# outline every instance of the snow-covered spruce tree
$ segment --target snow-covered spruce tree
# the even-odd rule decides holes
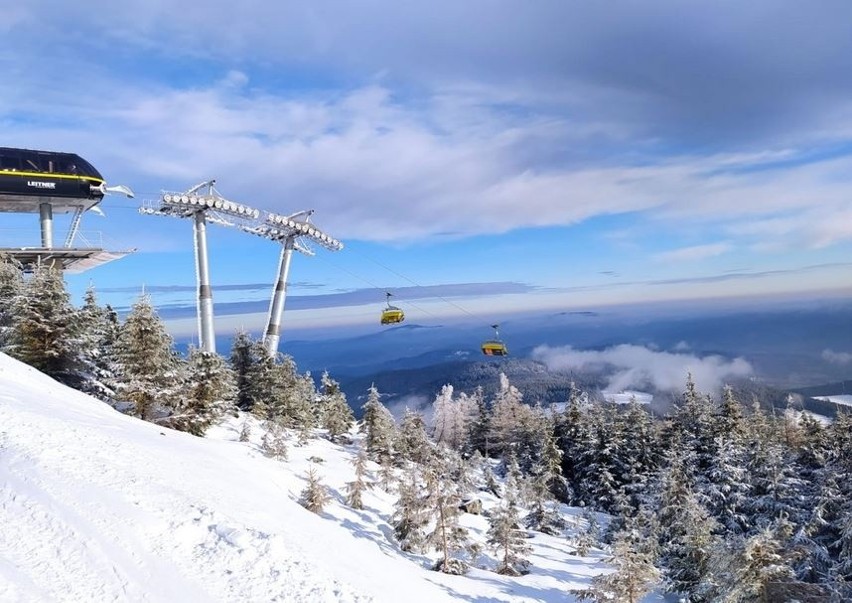
[[[483,489],[498,498],[502,498],[502,490],[492,467],[490,459],[484,458],[481,466],[482,470]]]
[[[798,506],[798,501],[802,494],[804,485],[798,474],[798,468],[795,463],[792,452],[781,443],[773,438],[755,442],[747,457],[746,465],[748,473],[748,481],[751,486],[746,511],[751,525],[762,528],[779,519],[785,518],[797,525],[803,523],[803,510]]]
[[[0,351],[4,350],[10,342],[11,330],[13,322],[15,300],[23,293],[24,283],[22,268],[20,264],[4,256],[0,256]]]
[[[269,415],[271,419],[277,420],[287,427],[299,430],[303,442],[308,431],[314,427],[314,415],[313,408],[316,397],[315,385],[309,375],[299,375],[294,361],[290,356],[284,355],[276,366],[278,374],[277,380],[279,389],[269,408]]]
[[[282,425],[276,421],[266,420],[263,425],[264,429],[260,447],[263,454],[267,457],[282,461],[288,461],[288,452],[285,431]]]
[[[686,387],[676,408],[671,418],[669,438],[679,437],[686,452],[692,456],[692,461],[684,467],[692,471],[694,475],[706,473],[715,455],[713,411],[715,404],[713,400],[699,392],[690,373],[687,377]]]
[[[618,413],[616,417],[622,442],[617,451],[618,456],[615,462],[616,479],[627,498],[627,502],[635,511],[647,500],[648,484],[658,465],[656,436],[650,415],[643,406],[633,396],[625,411]]]
[[[118,399],[130,401],[134,406],[134,414],[145,420],[157,420],[169,415],[182,386],[182,364],[173,349],[173,342],[164,325],[154,309],[148,296],[143,294],[134,304],[129,315],[121,326],[115,346],[116,376],[115,390]]]
[[[360,429],[365,435],[366,449],[371,458],[380,462],[385,458],[390,458],[393,451],[393,443],[396,437],[396,427],[393,417],[386,407],[380,402],[380,395],[375,385],[371,385],[368,394],[367,400],[362,408],[363,414]]]
[[[572,381],[569,393],[569,398],[564,411],[557,421],[554,429],[557,444],[562,453],[562,474],[566,481],[569,497],[568,503],[574,505],[587,504],[591,503],[591,496],[588,490],[589,480],[587,474],[587,468],[584,461],[593,441],[590,416],[586,411],[588,404],[581,392]]]
[[[481,387],[477,387],[473,394],[467,402],[470,409],[467,424],[467,444],[465,448],[469,454],[477,450],[481,455],[487,458],[490,456],[490,447],[488,439],[490,428],[491,413]]]
[[[8,354],[67,385],[79,388],[81,361],[75,324],[76,310],[72,307],[60,269],[39,264],[24,284],[21,294],[15,298],[12,308],[13,315]]]
[[[725,385],[723,392],[722,401],[716,413],[712,418],[712,429],[714,437],[722,436],[735,441],[741,441],[745,434],[746,428],[742,405],[736,397],[730,385]]]
[[[843,601],[852,600],[852,537],[852,482],[849,478],[852,473],[852,413],[840,410],[828,431],[831,460],[826,467],[826,472],[830,471],[836,476],[835,480],[841,497],[836,519],[832,522],[833,526],[825,531],[825,536],[833,535],[829,543],[829,549],[832,555],[832,563],[829,571],[830,589]]]
[[[392,457],[389,455],[384,455],[379,460],[380,464],[378,478],[379,476],[379,486],[386,492],[392,492],[398,480],[394,467]]]
[[[528,416],[531,412],[530,408],[523,404],[523,396],[517,388],[511,385],[505,374],[500,373],[500,388],[491,407],[490,429],[488,439],[490,453],[499,456],[504,456],[508,453],[510,448],[515,447],[516,455],[518,443],[524,440],[523,435],[523,427],[528,421]]]
[[[585,450],[580,453],[584,479],[586,480],[585,489],[588,494],[588,499],[587,503],[597,510],[611,513],[621,487],[617,477],[618,473],[617,461],[620,457],[619,447],[623,444],[622,436],[614,419],[615,411],[612,405],[602,405],[597,407],[598,415],[593,419],[594,423],[591,434],[593,439]]]
[[[307,483],[305,489],[301,492],[300,499],[300,504],[313,513],[320,514],[331,499],[327,488],[322,482],[315,468],[312,465],[306,473]]]
[[[396,442],[395,451],[400,460],[407,460],[422,464],[426,464],[433,452],[432,445],[426,432],[425,421],[422,413],[406,408],[399,427]]]
[[[249,421],[246,419],[244,419],[241,425],[240,432],[239,431],[238,441],[243,442],[249,442],[251,435],[251,427]]]
[[[335,441],[348,432],[354,423],[354,416],[351,408],[346,401],[346,397],[340,388],[339,384],[329,376],[328,372],[324,372],[321,378],[320,395],[321,417],[321,426],[326,429],[330,440]]]
[[[594,547],[598,547],[602,543],[601,527],[594,512],[589,507],[583,509],[580,517],[586,524],[584,528],[578,530],[573,540],[577,549],[577,554],[584,557],[588,555],[589,550]]]
[[[243,398],[241,408],[250,412],[255,416],[263,420],[270,420],[276,417],[274,411],[278,404],[278,399],[284,386],[281,378],[282,374],[277,365],[274,356],[269,354],[262,342],[258,341],[252,344],[251,362],[246,370],[241,394]]]
[[[592,581],[592,589],[571,592],[579,599],[596,601],[598,603],[639,603],[646,594],[658,583],[660,576],[659,570],[654,565],[656,554],[655,548],[656,536],[653,532],[653,523],[644,512],[631,518],[623,530],[618,533],[612,546],[612,555],[607,561],[616,568],[614,572],[597,576]]]
[[[235,412],[236,386],[233,372],[222,357],[215,353],[207,352],[191,347],[185,373],[184,392],[175,405],[174,414],[164,420],[164,424],[175,429],[188,432],[202,437],[208,428],[219,421],[227,414]]]
[[[482,464],[482,458],[476,456],[469,458],[464,458],[460,452],[446,446],[440,446],[440,454],[446,455],[447,469],[449,474],[449,478],[456,484],[459,495],[465,500],[477,489],[477,483],[476,474]]]
[[[453,397],[454,391],[452,385],[444,385],[433,403],[432,436],[435,443],[442,443],[455,450],[460,450],[467,445],[469,424],[472,414],[471,409],[474,401],[462,392],[457,398]]]
[[[434,529],[426,535],[426,543],[441,554],[441,558],[433,568],[437,571],[459,575],[466,573],[469,565],[457,555],[467,549],[469,544],[469,535],[466,529],[461,526],[459,520],[461,513],[460,507],[462,500],[458,483],[452,479],[451,451],[445,447],[444,452],[433,455],[424,468],[425,494],[425,508],[431,512]]]
[[[520,510],[518,506],[519,486],[513,473],[509,473],[504,484],[504,495],[499,505],[493,509],[489,518],[489,528],[487,534],[487,542],[493,549],[497,556],[497,566],[495,570],[498,574],[513,576],[518,576],[528,573],[529,562],[527,557],[532,551],[532,547],[528,544],[526,532],[521,528]]]
[[[453,395],[454,389],[452,385],[446,384],[442,388],[439,394],[436,395],[432,405],[432,426],[431,431],[433,440],[437,443],[448,442],[456,437],[453,432],[454,426],[452,415]]]
[[[534,465],[540,462],[543,452],[543,448],[548,432],[552,432],[552,426],[548,417],[538,401],[535,406],[531,407],[526,405],[521,405],[521,411],[518,417],[519,422],[516,441],[513,445],[513,453],[517,457],[520,467],[525,474],[530,472]]]
[[[657,487],[658,497],[657,501],[660,551],[659,564],[663,571],[665,589],[669,592],[685,594],[689,602],[705,602],[710,571],[710,560],[713,549],[718,545],[719,539],[714,535],[719,526],[702,505],[693,489],[683,468],[682,452],[676,447],[667,452]]]
[[[248,332],[240,329],[236,334],[232,343],[230,358],[230,364],[235,376],[235,382],[237,389],[237,397],[236,404],[240,410],[250,411],[253,401],[249,394],[249,381],[251,369],[257,361],[258,348]]]
[[[783,520],[765,528],[750,537],[735,536],[715,548],[712,555],[710,569],[713,588],[709,594],[709,600],[724,603],[743,603],[762,600],[767,586],[770,582],[785,581],[793,577],[793,571],[785,554],[790,524]]]
[[[832,543],[832,547],[837,551],[836,559],[830,568],[828,573],[829,581],[828,586],[838,601],[847,601],[852,600],[852,504],[847,497],[844,502],[840,517],[837,522],[837,529],[839,533],[838,539]]]
[[[726,533],[731,534],[745,533],[749,528],[749,519],[746,512],[749,507],[749,497],[752,486],[748,479],[745,467],[746,457],[742,443],[735,438],[718,435],[714,446],[718,452],[711,461],[706,474],[700,476],[699,487],[702,495],[711,514],[719,523]]]
[[[527,528],[550,535],[559,535],[566,526],[564,519],[558,508],[558,504],[551,493],[550,486],[551,476],[543,465],[539,464],[533,467],[531,474],[525,480],[527,484],[525,489],[529,494],[529,510],[523,521]]]
[[[398,495],[391,521],[395,537],[401,549],[406,552],[422,552],[425,546],[426,538],[425,529],[429,520],[429,515],[422,492],[421,468],[415,463],[408,463],[404,475],[400,480],[398,487]]]
[[[94,289],[91,285],[85,293],[83,305],[77,313],[76,328],[79,345],[79,355],[81,364],[79,389],[104,400],[108,400],[114,398],[114,392],[109,385],[114,376],[114,346],[118,331],[117,318],[112,310],[98,305]]]
[[[363,501],[363,493],[367,490],[372,488],[374,484],[365,480],[368,476],[367,465],[368,458],[363,448],[359,448],[358,453],[352,461],[355,475],[355,480],[346,483],[346,492],[347,490],[346,502],[349,506],[355,509],[360,510],[364,508]]]

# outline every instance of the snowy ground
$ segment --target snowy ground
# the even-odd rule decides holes
[[[814,399],[831,402],[835,404],[850,406],[852,406],[852,395],[833,395],[829,396],[814,396]]]
[[[430,558],[399,553],[388,524],[394,497],[377,488],[365,495],[366,510],[357,512],[344,505],[344,483],[353,479],[352,450],[317,439],[300,448],[292,442],[287,463],[264,458],[255,443],[237,442],[238,421],[218,427],[206,439],[168,430],[118,413],[105,404],[63,386],[0,353],[0,602],[68,601],[268,601],[309,602],[572,601],[566,591],[587,586],[591,576],[606,570],[601,550],[586,557],[576,557],[567,538],[534,535],[531,574],[518,578],[504,577],[483,569],[473,569],[467,577],[449,576],[427,570]],[[296,502],[305,484],[304,472],[312,463],[332,492],[332,502],[320,517],[307,511]],[[465,515],[466,526],[484,542],[485,518]],[[480,563],[486,568],[491,561],[485,555]]]

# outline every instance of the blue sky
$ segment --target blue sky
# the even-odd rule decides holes
[[[520,309],[593,309],[622,302],[849,293],[852,250],[852,6],[848,2],[724,1],[703,4],[666,1],[583,3],[564,0],[479,0],[418,3],[324,0],[310,2],[126,0],[65,3],[36,0],[5,8],[0,30],[0,120],[4,145],[77,152],[99,168],[110,184],[129,184],[137,199],[110,197],[101,205],[106,216],[86,215],[82,233],[102,232],[111,248],[138,250],[122,260],[67,280],[78,298],[91,281],[102,300],[124,308],[145,285],[177,334],[194,333],[194,265],[190,223],[137,214],[138,203],[215,177],[218,191],[234,201],[285,214],[312,208],[316,224],[345,243],[343,252],[294,257],[284,328],[376,322],[383,300],[374,290],[392,290],[412,321],[460,320],[498,322]],[[209,241],[218,330],[228,334],[237,326],[261,329],[278,260],[277,244],[211,226]],[[37,242],[36,220],[3,215],[4,233],[27,226]]]

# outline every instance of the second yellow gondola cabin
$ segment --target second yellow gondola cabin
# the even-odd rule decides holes
[[[489,356],[508,356],[508,349],[504,342],[499,339],[498,326],[497,324],[491,326],[495,332],[495,338],[482,343],[481,349],[483,354]]]
[[[386,293],[387,299],[387,306],[383,311],[381,317],[381,324],[384,325],[400,323],[404,321],[404,314],[403,310],[390,304],[390,298],[392,295],[390,292]]]

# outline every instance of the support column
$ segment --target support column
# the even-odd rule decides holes
[[[201,351],[215,353],[215,336],[213,318],[213,304],[212,289],[210,283],[206,236],[206,226],[205,213],[202,209],[194,214],[194,241],[198,287],[198,310],[199,344]]]
[[[264,341],[264,345],[268,353],[273,356],[277,353],[279,344],[281,323],[286,297],[286,289],[290,263],[295,240],[295,236],[288,236],[285,241],[280,257],[278,275],[270,305],[268,320]]]
[[[48,249],[53,248],[53,225],[52,206],[48,203],[43,203],[39,205],[40,222],[41,228],[41,239],[42,247]]]

